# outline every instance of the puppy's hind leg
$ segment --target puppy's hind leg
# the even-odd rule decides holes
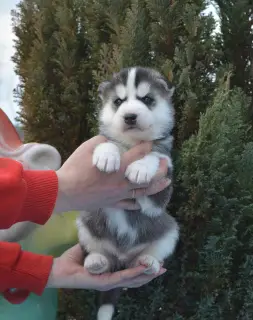
[[[86,257],[84,263],[84,267],[92,274],[101,274],[106,272],[110,270],[110,263],[107,257],[104,255],[100,253],[90,252]]]
[[[176,222],[174,228],[169,230],[162,238],[154,242],[141,253],[141,255],[136,258],[134,264],[135,266],[142,265],[146,267],[145,274],[155,274],[159,272],[161,265],[166,258],[170,256],[174,252],[179,236],[179,229]]]

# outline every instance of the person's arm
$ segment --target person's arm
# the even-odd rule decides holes
[[[129,164],[141,158],[151,151],[151,143],[143,143],[134,147],[122,155],[120,171],[109,175],[105,175],[95,168],[92,163],[92,157],[95,147],[99,144],[106,141],[105,137],[97,136],[83,143],[68,159],[58,171],[26,171],[18,162],[8,159],[0,159],[0,229],[6,229],[16,222],[31,221],[43,225],[49,218],[54,209],[55,213],[84,210],[97,210],[102,207],[116,207],[133,210],[140,208],[132,198],[133,194],[137,197],[155,194],[161,191],[169,185],[170,181],[164,178],[167,172],[167,161],[161,162],[156,178],[151,184],[142,184],[138,185],[132,184],[125,179],[125,171]],[[50,287],[87,288],[95,288],[100,289],[104,287],[99,276],[90,275],[83,267],[83,261],[75,260],[69,256],[69,252],[53,261],[52,257],[23,252],[18,244],[1,243],[0,250],[0,291],[4,292],[4,296],[11,302],[20,302],[26,298],[30,291],[41,294],[45,286]],[[116,273],[104,275],[104,281],[113,288],[127,285],[123,283],[127,273],[130,286],[134,282],[146,283],[147,279],[138,278],[139,269],[135,267],[132,271],[128,270]],[[13,296],[9,290],[18,286],[20,290]],[[82,164],[85,157],[85,165]],[[67,258],[69,263],[65,264]],[[82,252],[79,245],[80,254]]]
[[[53,262],[53,257],[49,256],[36,254],[22,250],[20,245],[16,243],[10,243],[0,242],[0,291],[9,302],[14,303],[21,303],[27,298],[30,292],[41,295],[47,283],[51,270]],[[19,289],[16,291],[11,292],[11,289]]]
[[[20,163],[11,159],[0,159],[0,229],[5,229],[10,227],[17,222],[26,221],[30,221],[41,225],[46,223],[53,211],[57,195],[58,187],[58,179],[55,171],[25,171]],[[22,250],[20,244],[0,242],[0,291],[9,302],[14,303],[19,303],[25,300],[31,291],[32,292],[41,295],[47,283],[53,262],[53,257],[44,255],[40,255],[28,252]],[[15,292],[10,291],[11,288],[20,289]]]
[[[55,205],[58,189],[58,180],[56,172],[51,170],[46,171],[24,170],[20,162],[10,159],[0,158],[0,229],[7,229],[17,222],[28,221],[36,223],[41,225],[46,223],[53,211]]]

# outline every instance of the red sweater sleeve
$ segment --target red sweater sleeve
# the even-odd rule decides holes
[[[36,171],[24,170],[20,163],[11,159],[0,159],[0,229],[6,229],[18,222],[25,221],[30,221],[39,224],[44,224],[48,220],[52,213],[56,200],[58,189],[58,180],[55,171]],[[29,292],[33,292],[39,295],[43,292],[49,276],[53,261],[53,257],[36,254],[22,251],[20,245],[15,243],[8,243],[0,242],[0,292],[4,292],[4,296],[12,303],[17,303],[21,302],[28,296]],[[12,294],[8,289],[14,288],[22,290]]]
[[[0,158],[0,229],[6,229],[18,222],[24,221],[28,221],[43,225],[50,217],[54,208],[55,203],[58,190],[58,181],[56,173],[50,170],[46,171],[24,170],[21,164],[15,160]]]

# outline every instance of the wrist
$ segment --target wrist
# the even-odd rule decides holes
[[[58,264],[58,262],[59,258],[54,258],[53,261],[51,269],[46,286],[46,288],[60,288],[59,280],[57,276],[57,270],[59,269]]]
[[[58,191],[56,200],[53,212],[57,214],[74,210],[72,203],[70,194],[71,194],[70,190],[71,190],[68,179],[65,178],[63,172],[62,174],[61,170],[57,170],[56,173],[58,181]]]
[[[22,209],[18,218],[16,222],[29,221],[42,225],[46,223],[50,217],[53,211],[55,204],[57,195],[58,183],[57,177],[55,171],[51,170],[44,171],[26,170],[23,173],[23,180],[26,186],[26,197]]]

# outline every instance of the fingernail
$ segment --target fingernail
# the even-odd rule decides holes
[[[160,275],[164,274],[167,270],[168,269],[162,268],[161,267],[160,274]]]
[[[165,185],[165,187],[170,185],[171,183],[171,179],[167,178],[163,178],[161,179],[156,181],[155,183],[159,184],[160,186],[160,184]]]
[[[163,180],[166,180],[164,182],[166,186],[169,186],[171,183],[171,179],[168,178]]]

